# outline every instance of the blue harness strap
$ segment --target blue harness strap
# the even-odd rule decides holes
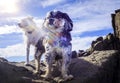
[[[67,47],[71,44],[67,38],[63,37],[62,36],[59,42],[60,47]]]

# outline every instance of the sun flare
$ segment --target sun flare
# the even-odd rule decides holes
[[[20,0],[0,0],[0,11],[1,9],[0,13],[17,13],[19,10],[18,5],[18,1]]]

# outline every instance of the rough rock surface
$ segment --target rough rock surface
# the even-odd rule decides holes
[[[69,68],[70,72],[74,77],[74,79],[70,81],[62,82],[65,83],[113,83],[113,82],[115,83],[116,78],[115,77],[116,72],[114,71],[117,65],[117,59],[115,59],[119,56],[119,52],[118,52],[114,50],[109,50],[107,51],[94,51],[90,56],[75,58],[73,59],[71,64]],[[19,63],[15,62],[9,62],[5,60],[2,59],[4,58],[0,58],[0,83],[57,83],[56,80],[51,80],[47,81],[42,78],[38,76],[33,74],[34,68],[34,61],[31,61],[32,66],[27,66],[29,67],[24,66],[24,62]],[[59,73],[56,69],[53,73],[54,74]],[[57,79],[57,78],[58,77],[54,78]]]
[[[115,36],[119,38],[120,40],[120,9],[116,10],[115,9],[115,14],[110,15],[112,16],[112,24]]]
[[[120,48],[120,44],[119,40],[114,34],[110,33],[107,35],[103,38],[104,37],[99,37],[94,41],[92,41],[91,46],[88,50],[87,48],[87,52],[91,54],[92,52],[96,51],[109,50],[119,50]]]
[[[116,12],[110,16],[112,16],[112,24],[115,36],[119,39],[119,43],[120,41],[120,9],[114,11]],[[120,55],[119,57],[119,61],[118,62],[119,66],[118,71],[118,83],[120,83]],[[116,44],[119,46],[120,46],[120,44]],[[119,50],[120,52],[120,47]]]

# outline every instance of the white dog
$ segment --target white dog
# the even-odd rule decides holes
[[[63,13],[59,11],[52,11],[48,13],[43,24],[43,28],[48,32],[44,42],[45,50],[45,54],[47,65],[47,70],[45,76],[47,78],[51,78],[52,66],[53,62],[57,59],[54,58],[58,57],[62,57],[62,60],[61,67],[59,68],[61,71],[62,76],[64,80],[67,80],[73,78],[73,76],[72,75],[68,75],[68,67],[70,63],[71,55],[71,50],[72,46],[70,42],[71,41],[71,37],[70,32],[71,31],[73,26],[72,23],[71,19],[69,17],[66,13]]]
[[[38,28],[33,20],[33,18],[32,17],[29,17],[22,19],[20,23],[18,23],[18,25],[25,33],[25,35],[27,39],[27,49],[26,47],[27,53],[26,54],[27,56],[26,61],[26,65],[30,64],[29,63],[29,57],[30,45],[36,46],[35,47],[35,55],[34,53],[36,68],[36,73],[38,73],[40,69],[40,59],[42,55],[45,51],[43,44],[43,38],[44,36],[43,35],[44,33],[41,28]]]

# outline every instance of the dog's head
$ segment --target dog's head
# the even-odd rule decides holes
[[[27,18],[23,18],[19,24],[18,22],[18,26],[25,31],[29,31],[27,32],[32,31],[34,30],[36,26],[33,20],[33,17],[25,17]]]
[[[71,31],[73,26],[72,20],[71,20],[67,14],[59,11],[52,11],[48,13],[47,14],[43,25],[46,27],[53,28],[55,29],[62,28],[67,31]]]

